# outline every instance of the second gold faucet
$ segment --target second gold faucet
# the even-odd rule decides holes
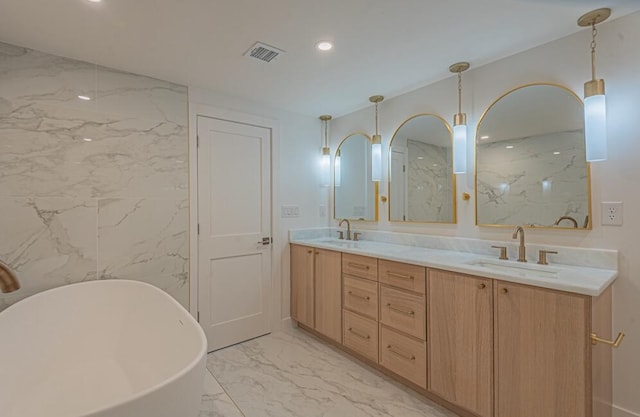
[[[518,225],[515,229],[512,236],[513,239],[517,239],[519,233],[520,235],[519,245],[518,252],[518,257],[517,262],[527,262],[526,256],[525,239],[525,234],[524,230],[522,226]]]

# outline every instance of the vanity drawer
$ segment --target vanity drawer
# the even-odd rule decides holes
[[[391,371],[421,387],[426,389],[426,342],[422,341],[403,335],[383,326],[380,326],[380,364]]]
[[[364,256],[349,254],[344,253],[342,259],[342,273],[360,277],[375,281],[378,281],[378,259]]]
[[[424,295],[417,295],[382,285],[380,285],[380,322],[397,330],[404,332],[421,339],[425,340],[426,329],[425,300]]]
[[[348,275],[343,275],[343,307],[350,310],[369,317],[377,321],[378,315],[378,283],[360,278],[353,277]]]
[[[403,263],[384,260],[379,260],[379,281],[386,284],[422,294],[425,294],[426,271],[425,267]]]
[[[346,310],[343,310],[343,317],[344,328],[343,337],[343,344],[347,347],[369,359],[377,363],[378,361],[378,324],[377,322]]]

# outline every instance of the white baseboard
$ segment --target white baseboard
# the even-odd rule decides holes
[[[613,408],[613,417],[640,417],[640,414],[635,413],[633,412],[614,405]]]

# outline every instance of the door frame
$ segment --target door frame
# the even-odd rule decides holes
[[[271,130],[271,217],[271,236],[273,240],[271,247],[271,284],[269,330],[272,332],[281,328],[282,292],[283,285],[282,278],[282,268],[280,260],[287,242],[280,242],[281,229],[280,218],[276,214],[275,208],[280,206],[279,184],[280,140],[280,129],[278,120],[189,101],[189,227],[189,311],[194,318],[198,319],[198,262],[199,250],[197,229],[198,225],[198,187],[197,142],[198,130],[197,121],[199,116],[213,118],[263,127]]]

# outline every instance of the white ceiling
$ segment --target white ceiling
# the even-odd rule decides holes
[[[100,3],[91,3],[86,0],[2,0],[0,6],[0,41],[184,84],[213,90],[296,112],[315,116],[326,113],[341,115],[369,105],[368,97],[376,93],[391,97],[449,76],[448,65],[465,59],[478,66],[578,31],[576,20],[583,13],[602,6],[611,6],[616,18],[640,9],[638,0],[576,0],[182,0],[104,0]],[[243,57],[243,53],[258,40],[287,51],[285,55],[269,64]],[[320,40],[332,40],[336,45],[330,53],[317,52],[313,46]]]

